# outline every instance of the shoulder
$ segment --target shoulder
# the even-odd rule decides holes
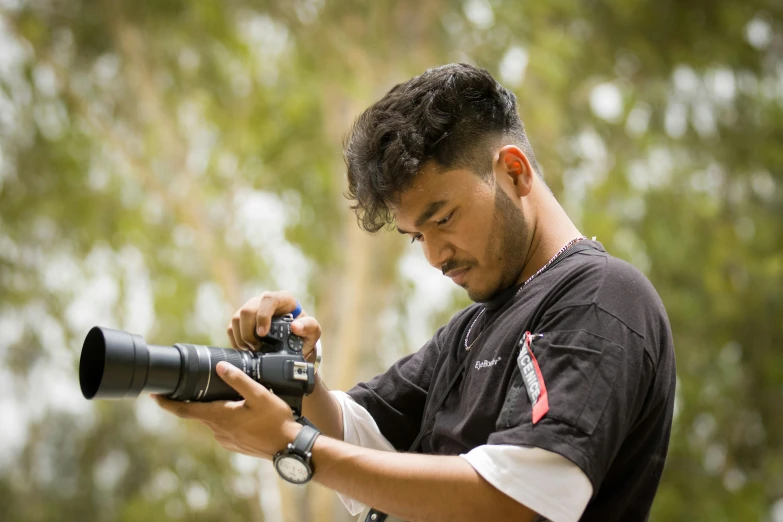
[[[657,359],[655,347],[661,345],[661,336],[669,337],[669,323],[663,303],[653,285],[643,273],[631,264],[607,253],[602,248],[576,254],[563,265],[557,277],[553,277],[545,298],[545,315],[578,318],[580,323],[605,335],[622,338],[626,343],[634,337],[646,347],[653,359]]]
[[[560,308],[572,306],[594,305],[616,315],[620,319],[627,320],[630,328],[638,330],[640,326],[639,319],[629,315],[627,311],[648,308],[663,312],[663,305],[657,292],[649,280],[641,271],[631,264],[607,253],[597,242],[598,249],[583,251],[573,255],[554,270],[546,280],[542,277],[540,291],[545,295],[544,300],[549,302],[549,308]]]
[[[665,312],[661,299],[649,279],[638,269],[626,261],[607,255],[601,284],[596,288],[595,303],[601,308],[621,320],[630,328],[640,334],[644,334],[644,323],[653,318],[665,318]]]

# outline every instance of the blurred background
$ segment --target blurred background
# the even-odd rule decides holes
[[[503,0],[268,0],[158,0],[154,2],[63,0],[1,0],[0,5],[0,515],[1,521],[350,521],[334,494],[314,484],[301,489],[281,482],[268,463],[223,451],[206,428],[167,417],[151,400],[87,402],[80,394],[77,371],[82,340],[93,324],[126,329],[160,345],[188,342],[228,346],[225,331],[232,312],[264,289],[288,289],[324,327],[324,377],[333,389],[348,389],[418,347],[467,300],[462,291],[427,265],[419,249],[394,232],[369,236],[359,231],[347,200],[341,141],[355,116],[394,85],[439,64],[463,60],[486,68],[519,96],[520,111],[548,183],[582,231],[646,273],[662,296],[675,334],[679,380],[669,460],[651,517],[655,521],[783,521],[783,7],[777,0],[635,0],[526,2]]]

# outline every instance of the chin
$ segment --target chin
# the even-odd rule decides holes
[[[464,287],[468,294],[468,297],[473,301],[477,303],[485,303],[490,301],[501,294],[501,293],[515,284],[515,280],[511,280],[510,283],[504,280],[489,287],[473,288],[466,286]]]
[[[497,291],[494,286],[489,288],[485,285],[481,285],[480,278],[474,278],[468,282],[466,281],[461,285],[466,291],[469,297],[473,302],[482,303],[489,301],[495,295]]]
[[[477,289],[465,288],[467,292],[469,298],[473,301],[477,303],[482,303],[487,302],[491,300],[493,296],[497,294],[497,291],[489,291],[485,289]]]

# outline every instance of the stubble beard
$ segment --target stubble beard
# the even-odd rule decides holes
[[[491,268],[496,264],[500,265],[499,276],[496,282],[490,284],[490,288],[480,289],[467,288],[468,297],[475,302],[485,302],[489,301],[503,290],[515,284],[524,268],[525,257],[525,250],[529,233],[526,221],[521,211],[516,207],[511,198],[496,184],[495,197],[495,211],[485,256]]]

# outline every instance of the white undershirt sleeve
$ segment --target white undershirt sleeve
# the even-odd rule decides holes
[[[486,480],[501,492],[553,522],[573,522],[578,521],[592,495],[592,484],[581,469],[561,455],[539,448],[504,445],[482,445],[461,456]],[[330,391],[340,404],[343,413],[344,441],[367,448],[388,451],[395,451],[394,447],[381,433],[370,413],[343,391]],[[366,506],[350,498],[338,493],[340,499],[352,515],[358,515]]]
[[[340,404],[343,416],[343,440],[348,443],[372,449],[387,451],[395,451],[394,447],[381,433],[375,421],[367,410],[356,402],[343,391],[330,391]],[[352,515],[357,515],[365,508],[363,504],[339,493],[339,498]]]
[[[460,456],[469,462],[480,475],[497,489],[552,522],[575,522],[579,520],[592,495],[593,489],[590,481],[582,470],[566,458],[556,453],[539,448],[508,445],[482,445]]]

